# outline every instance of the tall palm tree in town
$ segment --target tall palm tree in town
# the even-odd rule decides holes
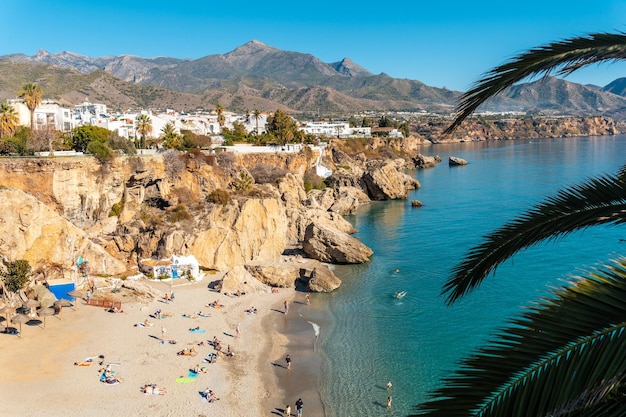
[[[0,103],[0,139],[7,138],[5,137],[13,136],[19,124],[19,117],[17,112],[13,106],[7,102],[2,102],[4,103]]]
[[[224,111],[224,107],[219,103],[217,103],[215,111],[216,111],[217,115],[217,120],[220,127],[223,127],[225,122],[225,117],[223,113]]]
[[[255,119],[256,123],[256,128],[255,132],[258,136],[259,132],[259,120],[261,117],[262,113],[259,109],[255,109],[253,112],[253,118]]]
[[[417,413],[423,416],[595,416],[614,417],[626,415],[626,258],[621,258],[595,271],[586,273],[575,281],[555,291],[552,297],[543,299],[498,333],[491,341],[464,360],[458,370],[444,380],[443,387],[431,393],[428,401],[418,406]],[[518,252],[543,241],[561,238],[575,231],[600,224],[621,224],[626,222],[626,165],[615,174],[599,177],[563,190],[486,236],[481,244],[472,249],[456,267],[443,289],[449,303],[455,302],[477,286],[501,264]],[[446,132],[452,132],[484,102],[511,85],[528,77],[553,73],[564,75],[591,64],[626,59],[626,34],[599,33],[560,41],[529,50],[487,73],[461,97],[457,116]]]
[[[42,91],[41,87],[34,83],[27,83],[22,86],[22,89],[18,92],[18,97],[23,99],[25,104],[29,110],[31,114],[31,129],[34,130],[36,129],[35,122],[35,109],[41,104],[42,100]]]
[[[138,133],[139,133],[141,137],[140,148],[145,149],[146,145],[146,135],[152,132],[152,121],[150,117],[146,114],[142,113],[136,117],[136,129]]]

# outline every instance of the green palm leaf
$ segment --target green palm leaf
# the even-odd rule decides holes
[[[437,417],[481,417],[576,416],[585,417],[626,415],[626,397],[622,389],[626,378],[626,284],[626,259],[621,259],[611,266],[588,275],[559,290],[552,297],[543,299],[498,333],[487,345],[461,362],[460,368],[444,381],[444,387],[431,393],[429,401],[419,406],[415,415]]]
[[[532,49],[515,57],[506,63],[491,70],[473,85],[471,89],[462,95],[457,110],[457,116],[451,125],[445,130],[444,134],[448,134],[455,130],[458,126],[484,102],[517,82],[529,77],[540,75],[547,75],[553,72],[565,76],[584,66],[602,62],[620,60],[626,58],[626,34],[619,32],[615,34],[605,33],[592,34],[582,37],[577,37]]]
[[[618,224],[626,221],[626,166],[615,176],[606,176],[588,180],[585,184],[574,186],[561,191],[555,196],[536,206],[512,221],[486,236],[484,242],[471,250],[463,261],[453,269],[453,274],[444,285],[442,293],[447,295],[447,302],[452,303],[477,286],[502,263],[519,251],[545,240],[557,239],[575,231],[600,224]]]

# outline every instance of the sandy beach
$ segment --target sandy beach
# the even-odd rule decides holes
[[[174,290],[175,300],[166,304],[162,298],[146,303],[123,299],[123,313],[107,313],[104,308],[86,305],[83,300],[77,300],[74,307],[65,307],[59,316],[46,317],[45,326],[23,324],[20,337],[0,333],[0,396],[3,400],[0,415],[41,416],[105,416],[118,415],[157,416],[205,415],[240,416],[284,415],[284,405],[289,404],[295,417],[295,400],[303,398],[305,417],[322,417],[323,411],[317,388],[320,367],[318,355],[314,352],[315,332],[300,310],[305,307],[305,295],[293,289],[279,289],[278,293],[262,290],[237,297],[229,296],[209,290],[206,279],[197,283],[172,286],[166,283],[149,283],[164,293]],[[221,356],[215,364],[202,361],[216,349],[210,344],[215,336],[221,341],[223,353],[230,344],[234,357]],[[108,364],[121,383],[110,385],[100,381],[101,370]],[[155,384],[166,391],[165,395],[145,395],[141,389],[147,384]],[[219,400],[211,403],[202,399],[201,392],[208,388],[214,391]],[[183,356],[176,353],[192,347],[198,352],[195,356]],[[293,358],[292,369],[286,370],[285,356],[288,351]],[[197,366],[205,369],[194,377],[188,372]],[[285,299],[292,304],[286,316],[283,309]],[[153,314],[159,309],[168,316],[160,319]],[[207,307],[216,300],[224,305],[220,308]],[[163,335],[166,340],[176,340],[175,344],[161,344]],[[90,366],[74,365],[93,358]],[[154,325],[146,327],[138,325],[147,319]],[[245,312],[252,307],[257,309],[256,315]],[[202,333],[190,332],[197,327]],[[209,317],[197,315],[200,311]]]

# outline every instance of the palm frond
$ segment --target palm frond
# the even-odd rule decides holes
[[[458,126],[484,102],[517,82],[529,77],[554,73],[565,76],[585,66],[602,62],[626,59],[626,34],[619,32],[614,34],[608,33],[590,34],[586,36],[572,38],[542,46],[528,51],[513,58],[504,64],[488,72],[465,93],[461,96],[455,120],[443,133],[448,134],[455,130]]]
[[[545,416],[561,417],[570,416],[589,417],[598,416],[601,409],[608,416],[626,415],[626,403],[623,390],[626,379],[626,267],[626,257],[601,270],[589,273],[540,301],[498,333],[487,345],[461,362],[459,369],[443,381],[444,387],[430,393],[429,400],[417,407],[417,416],[442,417],[488,417],[503,416],[512,417]]]
[[[556,195],[537,205],[519,217],[486,236],[483,243],[470,250],[464,260],[453,269],[452,275],[444,285],[442,292],[447,298],[447,303],[452,303],[476,287],[492,272],[500,265],[519,251],[545,240],[558,239],[572,232],[600,224],[618,224],[626,222],[626,166],[620,170],[618,175],[600,177],[560,191]]]

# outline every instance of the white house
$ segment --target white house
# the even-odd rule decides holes
[[[311,134],[315,136],[334,137],[346,138],[353,137],[369,137],[371,134],[371,128],[367,127],[350,127],[349,123],[344,121],[333,122],[319,121],[315,122],[309,121],[303,126],[298,129],[308,134]]]
[[[45,100],[37,106],[34,112],[35,124],[34,129],[42,129],[46,127],[61,131],[69,131],[73,129],[74,125],[70,109],[59,105],[59,104],[49,100]],[[7,101],[17,112],[19,119],[19,124],[23,126],[31,126],[31,113],[22,99],[11,99]]]

